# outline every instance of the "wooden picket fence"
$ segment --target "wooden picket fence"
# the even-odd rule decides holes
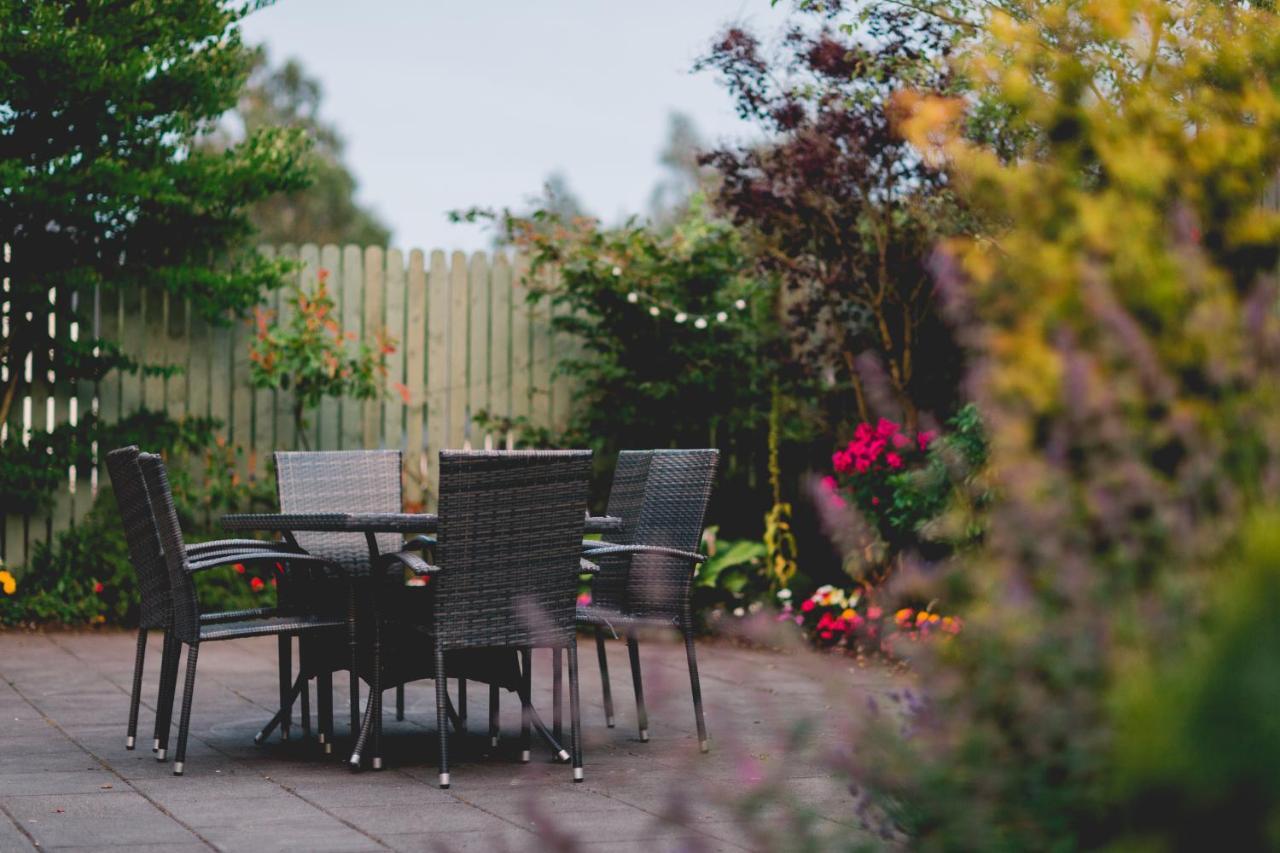
[[[307,245],[262,248],[266,254],[298,260],[297,284],[313,289],[322,268],[343,327],[370,340],[383,328],[398,342],[388,361],[387,394],[378,400],[327,399],[308,416],[308,449],[398,448],[404,452],[403,485],[406,505],[434,508],[436,497],[436,456],[441,448],[508,447],[513,436],[484,433],[474,415],[483,410],[507,417],[526,416],[534,425],[559,428],[568,421],[573,389],[566,378],[553,376],[555,363],[574,343],[551,329],[548,303],[528,303],[525,260],[496,254],[411,250]],[[99,383],[34,384],[14,406],[4,440],[21,440],[22,431],[50,429],[95,408],[109,422],[142,408],[167,412],[170,417],[207,416],[221,421],[220,438],[239,450],[238,463],[243,478],[261,475],[273,450],[304,447],[294,429],[292,393],[252,388],[249,377],[252,323],[241,320],[220,327],[201,320],[184,301],[160,292],[86,293],[81,316],[93,315],[97,335],[117,342],[140,362],[181,367],[171,377],[112,374]],[[0,532],[0,559],[8,566],[22,565],[36,543],[68,528],[89,509],[104,469],[69,472],[49,514],[6,518]],[[267,303],[279,323],[289,310],[284,287],[268,295]],[[51,322],[58,322],[59,308],[80,297],[51,295]],[[392,388],[397,382],[408,388],[408,401]]]

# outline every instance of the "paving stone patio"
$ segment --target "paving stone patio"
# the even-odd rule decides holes
[[[451,790],[435,787],[435,713],[432,681],[409,685],[406,721],[395,723],[388,704],[383,771],[348,772],[340,758],[348,743],[341,686],[334,701],[339,741],[331,757],[301,739],[296,719],[292,740],[254,747],[251,737],[272,713],[276,693],[275,642],[272,638],[208,644],[202,648],[186,775],[175,779],[170,765],[155,761],[149,749],[160,647],[152,637],[137,751],[123,749],[134,640],[131,632],[0,633],[0,852],[39,850],[523,850],[536,849],[753,851],[777,846],[777,836],[763,837],[733,804],[735,796],[763,772],[783,780],[787,796],[803,803],[817,822],[859,839],[851,794],[813,758],[786,754],[781,742],[800,709],[824,710],[849,699],[790,656],[719,643],[702,644],[699,652],[713,751],[698,754],[682,645],[647,642],[642,648],[652,741],[638,742],[625,644],[608,642],[618,727],[606,728],[594,650],[584,641],[581,653],[586,782],[572,785],[570,770],[540,748],[527,766],[518,762],[519,707],[514,695],[503,693],[503,743],[491,750],[484,735],[488,691],[478,684],[469,691],[470,732],[454,741]],[[835,659],[822,664],[857,693],[878,694],[892,686],[874,672],[848,669]],[[551,707],[547,652],[534,656],[535,701],[549,724]]]

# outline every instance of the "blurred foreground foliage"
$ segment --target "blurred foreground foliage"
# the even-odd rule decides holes
[[[1219,846],[1241,839],[1275,843],[1275,728],[1251,709],[1227,710],[1236,701],[1266,699],[1275,688],[1257,682],[1277,661],[1276,632],[1250,615],[1275,594],[1263,564],[1275,538],[1256,533],[1241,546],[1242,525],[1254,509],[1274,503],[1280,476],[1280,328],[1274,272],[1280,245],[1280,216],[1262,200],[1280,159],[1280,19],[1259,4],[1128,0],[1093,3],[1008,1],[963,4],[975,26],[959,29],[953,57],[970,90],[963,100],[903,90],[890,105],[923,159],[947,173],[967,206],[986,222],[982,239],[950,239],[933,259],[937,286],[970,354],[970,386],[990,433],[994,497],[981,547],[915,578],[963,606],[965,629],[949,643],[919,649],[914,663],[927,697],[906,725],[874,713],[857,741],[856,782],[878,807],[886,836],[905,832],[915,849],[1071,849],[1117,845],[1169,850]],[[965,135],[974,109],[1002,114],[1019,146],[1012,155]],[[1220,589],[1228,603],[1206,609]],[[1116,700],[1133,678],[1132,695]]]

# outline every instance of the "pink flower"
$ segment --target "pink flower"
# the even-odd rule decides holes
[[[883,438],[887,438],[891,436],[899,430],[899,425],[882,417],[878,423],[876,429],[877,435]]]
[[[882,609],[876,606],[870,606],[867,611],[867,618],[871,620],[879,620],[883,614]]]
[[[899,469],[902,465],[902,458],[896,453],[891,452],[886,455],[886,461],[891,469]]]
[[[872,505],[874,506],[878,506],[880,502],[879,498],[873,496],[871,500]]]
[[[892,435],[892,443],[894,447],[900,449],[908,445],[910,442],[909,438],[903,433],[899,432]]]
[[[933,431],[922,431],[917,438],[918,444],[921,451],[925,451],[936,435]]]
[[[866,473],[869,469],[871,465],[870,461],[865,457],[859,457],[854,464],[855,470],[859,473]]]
[[[812,611],[816,605],[812,599],[808,599],[801,604],[800,608],[803,613],[807,613]]]
[[[577,606],[586,606],[590,605],[592,601],[592,597],[590,591],[583,591],[577,597]]]
[[[871,437],[872,433],[870,425],[864,422],[859,424],[856,428],[854,435],[856,440],[861,441],[865,441]]]
[[[822,486],[829,492],[835,492],[838,486],[837,482],[833,476],[827,476],[822,479]]]

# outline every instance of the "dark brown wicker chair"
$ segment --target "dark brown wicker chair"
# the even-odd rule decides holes
[[[532,647],[567,650],[569,667],[573,780],[583,779],[576,636],[574,615],[591,460],[591,451],[442,451],[440,457],[439,527],[434,565],[402,555],[394,557],[419,575],[429,576],[432,599],[429,613],[421,616],[418,627],[427,635],[434,657],[440,754],[439,785],[449,787],[447,665],[456,652],[484,649],[517,649],[522,657],[522,754],[530,751],[533,710],[530,701],[530,661]]]
[[[282,513],[299,514],[335,512],[354,513],[398,513],[402,511],[402,456],[399,450],[275,452],[278,497]],[[351,654],[343,658],[323,648],[318,638],[299,638],[299,658],[305,675],[302,694],[304,729],[309,719],[307,678],[317,678],[318,712],[323,716],[332,714],[332,668],[350,670],[350,716],[353,733],[359,726],[359,687],[357,674],[348,663],[356,652],[357,637],[353,633],[347,638]],[[370,555],[367,537],[360,533],[299,531],[293,534],[295,542],[307,553],[322,557],[352,575],[367,574]],[[326,588],[305,591],[314,597],[328,600],[316,602],[315,610],[333,612],[336,595],[345,598],[348,587],[343,583],[341,592],[331,583]],[[381,533],[374,536],[380,554],[394,553],[406,547],[398,533]],[[396,692],[396,719],[404,719],[404,693],[401,685]],[[355,601],[345,603],[346,608],[356,606]],[[329,752],[332,746],[325,742],[325,751]],[[289,638],[281,637],[282,648]],[[419,536],[418,546],[425,544]]]
[[[147,638],[151,630],[163,630],[165,637],[162,656],[161,677],[152,750],[160,761],[165,759],[161,733],[167,722],[161,709],[172,706],[166,699],[176,687],[176,641],[173,636],[173,612],[169,578],[157,533],[154,516],[138,461],[139,447],[129,446],[106,453],[106,465],[125,534],[131,562],[135,570],[140,600],[139,624],[126,739],[126,750],[135,748]],[[223,553],[254,552],[253,557],[262,560],[281,560],[294,550],[282,543],[245,539],[226,539],[191,545],[186,552],[192,561],[205,562]],[[200,614],[201,623],[214,624],[273,615],[274,608]]]
[[[601,567],[592,580],[592,603],[577,608],[578,624],[595,628],[604,690],[607,722],[612,725],[613,713],[603,641],[603,631],[623,631],[627,641],[637,705],[639,740],[647,743],[649,735],[639,656],[638,631],[644,628],[675,628],[681,632],[685,641],[700,750],[709,750],[696,658],[690,591],[694,565],[706,559],[699,552],[703,520],[714,481],[718,459],[717,450],[656,450],[621,452],[609,504],[609,514],[622,517],[624,528],[608,542],[585,542],[585,557]],[[637,507],[638,485],[644,483]]]
[[[342,617],[279,613],[259,615],[213,625],[201,620],[199,602],[192,574],[197,571],[262,558],[262,551],[222,551],[206,559],[197,560],[190,557],[186,548],[164,465],[159,456],[144,453],[138,457],[170,581],[173,623],[170,633],[176,642],[187,646],[186,675],[173,775],[183,775],[185,768],[185,757],[200,643],[260,636],[289,636],[317,632],[341,632],[347,623]],[[320,568],[329,565],[322,558],[292,552],[287,559],[294,572],[308,565]],[[163,704],[172,705],[172,694],[161,706],[167,722],[161,733],[161,749],[167,748],[169,711],[165,713]],[[283,702],[278,716],[287,713],[287,703]],[[173,660],[176,678],[176,651]]]

